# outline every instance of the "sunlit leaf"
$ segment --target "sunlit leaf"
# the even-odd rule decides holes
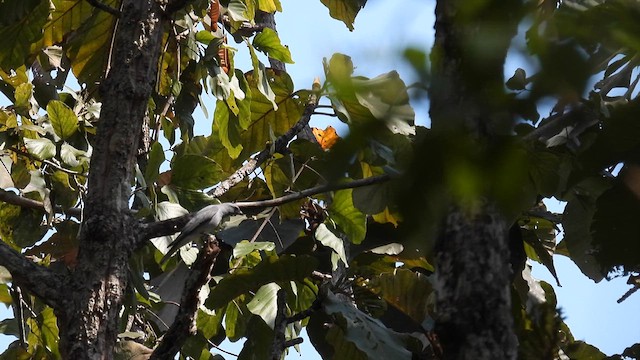
[[[337,254],[340,260],[348,267],[348,258],[347,260],[344,244],[342,239],[337,236],[324,224],[320,224],[316,229],[315,233],[315,237],[317,241],[330,248]],[[334,264],[334,269],[335,269],[337,264]]]
[[[269,57],[287,63],[294,64],[291,54],[288,48],[282,45],[277,33],[273,30],[269,28],[264,28],[261,32],[254,37],[253,45],[257,50],[265,52]]]
[[[345,24],[350,31],[354,30],[353,24],[358,13],[366,4],[367,0],[321,0],[322,3],[328,8],[330,12],[330,16],[345,23]]]
[[[65,104],[61,101],[53,100],[47,104],[47,111],[49,119],[56,135],[65,141],[72,136],[78,129],[78,119],[75,113]]]
[[[45,160],[54,157],[56,154],[56,147],[54,143],[50,140],[46,138],[32,139],[24,138],[25,145],[30,154],[35,156],[39,159]]]
[[[277,307],[277,292],[282,288],[273,282],[260,287],[258,291],[255,294],[253,298],[247,305],[247,307],[251,313],[261,317],[265,323],[273,329],[278,308]]]
[[[388,328],[378,320],[367,315],[348,302],[341,300],[335,295],[329,291],[326,298],[322,303],[322,307],[327,314],[333,315],[336,319],[338,324],[344,333],[344,338],[355,345],[358,349],[367,355],[371,359],[411,359],[413,354],[406,348],[408,339],[408,335],[398,333]]]
[[[361,243],[365,236],[366,232],[366,216],[355,207],[353,203],[352,189],[347,189],[345,190],[336,191],[332,202],[328,210],[331,218],[346,235],[352,243],[357,244]]]

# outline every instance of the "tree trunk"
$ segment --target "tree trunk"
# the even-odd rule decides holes
[[[445,359],[514,359],[518,353],[511,312],[509,255],[507,245],[508,225],[492,199],[489,191],[480,194],[470,203],[453,203],[442,225],[442,229],[436,241],[437,311],[436,332],[443,348]],[[512,121],[504,109],[504,85],[503,66],[510,40],[517,30],[520,1],[486,1],[474,7],[466,1],[438,0],[436,7],[436,39],[432,54],[432,82],[430,90],[432,130],[434,134],[442,139],[450,139],[450,145],[460,138],[476,145],[479,153],[492,146],[500,136],[509,132]]]
[[[128,283],[128,260],[134,247],[138,231],[137,221],[128,210],[139,139],[150,95],[154,89],[165,15],[158,1],[124,0],[116,31],[112,57],[112,68],[100,88],[103,103],[91,165],[83,224],[80,236],[80,245],[77,268],[67,278],[67,292],[70,296],[66,307],[57,311],[61,342],[60,347],[62,355],[68,359],[111,359],[118,332],[117,316],[121,310],[123,296]]]

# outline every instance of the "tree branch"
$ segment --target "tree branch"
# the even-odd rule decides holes
[[[103,3],[98,0],[85,0],[94,7],[98,9],[106,12],[114,16],[119,17],[122,13],[117,9],[110,7],[110,6]]]
[[[196,325],[196,317],[197,311],[200,305],[200,289],[208,283],[211,277],[211,273],[217,257],[221,250],[217,239],[212,235],[204,235],[202,238],[204,242],[203,249],[199,253],[186,281],[180,304],[180,309],[173,323],[163,337],[161,342],[155,349],[150,358],[151,359],[173,359],[184,343],[188,336],[195,335],[197,330]]]
[[[0,240],[0,265],[5,267],[12,274],[12,281],[19,285],[38,297],[48,305],[57,310],[62,309],[65,303],[65,296],[63,296],[64,286],[63,277],[57,274],[45,267],[35,264],[24,256],[12,249],[9,245]]]
[[[272,149],[268,144],[264,150],[263,150],[237,170],[230,176],[216,187],[208,192],[208,195],[218,198],[224,194],[235,185],[239,183],[272,156]],[[305,108],[301,117],[295,125],[284,134],[277,138],[274,148],[276,152],[284,152],[288,143],[302,130],[307,126],[314,111],[317,106],[318,97],[314,94]]]
[[[22,197],[10,191],[7,191],[3,189],[0,189],[0,201],[19,206],[26,208],[36,209],[45,211],[44,205],[42,202]],[[76,217],[80,217],[82,213],[82,209],[78,208],[72,208],[65,210],[59,206],[55,206],[55,211],[59,213],[68,214]]]
[[[241,202],[235,203],[240,209],[251,209],[273,207],[281,205],[311,196],[316,194],[343,189],[355,188],[367,186],[385,182],[391,180],[390,175],[383,175],[336,184],[328,184],[314,187],[273,199],[248,202]],[[170,235],[179,231],[189,220],[196,212],[179,217],[150,223],[142,224],[137,245],[139,247],[144,246],[146,240],[156,237]]]

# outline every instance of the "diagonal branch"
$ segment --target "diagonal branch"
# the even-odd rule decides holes
[[[239,202],[235,204],[242,209],[258,209],[278,206],[308,197],[313,195],[330,191],[368,186],[385,182],[391,180],[390,175],[383,175],[336,184],[328,184],[314,187],[273,199],[248,202]],[[189,220],[196,212],[172,219],[143,224],[141,226],[137,246],[141,247],[145,245],[146,240],[156,237],[170,235],[179,231]]]
[[[12,249],[9,245],[0,240],[0,266],[4,266],[12,275],[12,281],[19,285],[38,297],[48,305],[57,310],[62,309],[65,303],[64,282],[63,277],[47,268],[34,263],[21,254]]]
[[[225,180],[220,183],[217,187],[208,192],[208,195],[218,198],[224,194],[235,185],[239,183],[271,157],[273,153],[271,148],[268,144],[266,148],[259,153],[253,158],[248,161]],[[301,131],[307,126],[314,111],[317,106],[317,95],[312,95],[312,97],[306,106],[301,117],[296,124],[285,133],[276,139],[275,145],[273,151],[278,152],[284,152],[288,143]]]
[[[173,323],[163,337],[162,341],[155,349],[150,358],[151,359],[173,359],[188,337],[196,334],[196,314],[201,302],[199,297],[201,288],[207,284],[211,277],[211,273],[217,257],[221,250],[215,236],[211,235],[204,235],[203,239],[205,243],[196,260],[186,280],[186,284],[181,299],[179,311]]]

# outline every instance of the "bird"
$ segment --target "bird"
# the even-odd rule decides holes
[[[227,203],[220,204],[208,205],[197,212],[188,222],[184,227],[179,235],[169,246],[169,251],[165,254],[160,263],[163,264],[166,262],[183,246],[194,240],[199,239],[204,234],[214,234],[226,217],[237,214],[243,214],[237,204]]]

